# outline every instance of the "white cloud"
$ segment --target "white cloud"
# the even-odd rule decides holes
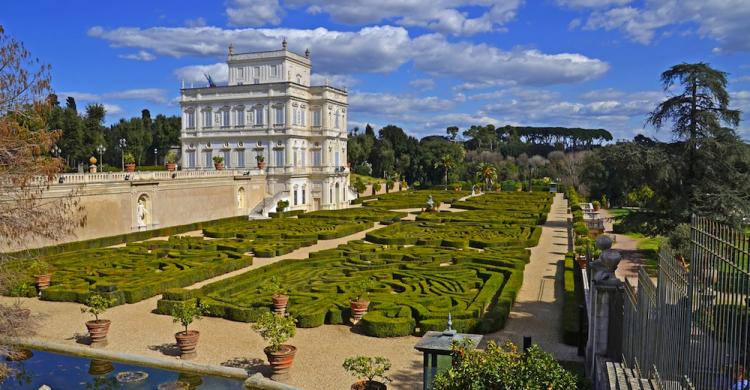
[[[175,75],[178,79],[187,83],[198,83],[202,85],[207,83],[206,75],[210,75],[214,82],[219,83],[226,83],[228,80],[228,66],[224,61],[219,63],[204,65],[194,65],[182,67],[175,70]]]
[[[687,24],[691,26],[697,26],[697,32],[700,36],[712,38],[720,44],[716,52],[750,51],[750,42],[747,38],[750,33],[750,2],[743,0],[710,1],[700,0],[666,1],[647,0],[641,9],[632,6],[611,8],[607,10],[595,10],[589,17],[584,28],[589,29],[621,30],[632,40],[645,44],[651,43],[659,30],[669,26]]]
[[[124,54],[118,55],[119,58],[141,61],[151,61],[155,59],[156,57],[152,54],[144,50],[140,50],[136,53]]]
[[[194,19],[189,19],[185,20],[185,25],[189,27],[198,27],[205,26],[206,22],[205,18],[201,17],[198,17]]]
[[[435,83],[433,79],[416,79],[411,81],[410,80],[409,84],[412,88],[423,91],[434,89],[435,85]]]
[[[350,111],[361,113],[373,114],[389,118],[405,119],[422,113],[437,112],[452,109],[455,105],[454,101],[439,98],[434,96],[426,97],[418,97],[402,95],[395,95],[384,93],[377,93],[355,91],[349,94],[349,103]]]
[[[121,107],[117,105],[104,103],[103,106],[107,115],[115,115],[120,113],[123,111]]]
[[[316,72],[330,75],[346,75],[365,72],[375,73],[390,72],[411,60],[415,68],[433,75],[449,75],[471,83],[502,82],[541,85],[580,82],[601,76],[610,68],[606,62],[575,53],[546,54],[532,49],[506,51],[490,45],[465,42],[452,43],[440,34],[428,34],[412,39],[405,28],[389,26],[364,27],[357,31],[333,31],[322,28],[311,30],[289,29],[223,29],[215,27],[184,28],[155,27],[145,29],[126,27],[107,30],[100,27],[91,27],[89,35],[109,41],[112,46],[146,49],[162,54],[177,57],[185,56],[220,57],[226,55],[228,45],[233,42],[237,51],[260,51],[278,49],[283,36],[287,37],[291,49],[301,52],[310,47]]]
[[[288,7],[301,8],[312,14],[324,13],[329,15],[333,21],[351,25],[363,25],[392,22],[398,25],[410,27],[421,27],[448,34],[459,35],[469,35],[478,33],[502,30],[504,25],[514,19],[523,1],[519,0],[412,0],[408,1],[396,0],[287,0],[283,3]],[[466,10],[469,6],[479,12],[475,18],[470,16]]]
[[[59,92],[58,94],[66,97],[70,96],[78,101],[96,103],[109,99],[122,100],[142,100],[160,104],[164,104],[168,102],[165,90],[156,88],[144,88],[142,89],[133,89],[109,92],[99,94],[84,92]]]
[[[230,25],[241,26],[251,26],[276,25],[280,24],[285,13],[278,0],[231,0],[230,4],[226,10]]]
[[[628,4],[633,0],[557,0],[558,5],[574,8],[601,8],[616,5],[623,5]]]
[[[580,54],[570,53],[546,54],[534,49],[506,51],[485,44],[455,43],[448,42],[445,38],[437,34],[421,35],[413,41],[414,52],[420,54],[414,56],[415,67],[430,74],[454,76],[468,81],[481,82],[488,80],[510,80],[520,84],[543,85],[577,82],[593,79],[602,75],[610,68],[607,63],[597,59],[592,59]]]

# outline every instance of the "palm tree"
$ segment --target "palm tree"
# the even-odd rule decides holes
[[[448,188],[448,176],[449,170],[455,168],[455,163],[453,160],[452,156],[448,155],[449,154],[444,154],[435,164],[435,168],[444,168],[445,190],[449,189]]]
[[[497,168],[493,164],[487,163],[481,163],[476,175],[478,180],[483,182],[485,191],[490,190],[497,178]]]

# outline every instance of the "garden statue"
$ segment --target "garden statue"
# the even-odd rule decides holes
[[[618,251],[611,249],[613,241],[609,236],[601,235],[596,240],[596,245],[601,251],[599,258],[591,262],[590,266],[594,281],[605,282],[617,279],[615,275],[615,271],[621,259],[621,255]]]
[[[138,202],[136,213],[137,219],[137,225],[139,228],[142,227],[146,227],[148,223],[146,223],[148,211],[145,206],[143,199],[139,199]]]
[[[425,211],[433,211],[434,209],[434,201],[432,195],[430,195],[428,196],[427,205],[427,210]]]

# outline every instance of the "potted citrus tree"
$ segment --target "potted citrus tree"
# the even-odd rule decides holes
[[[264,169],[266,165],[265,161],[265,157],[261,154],[257,154],[255,158],[257,163],[257,167],[260,169]]]
[[[296,319],[292,317],[277,315],[268,311],[262,315],[255,324],[252,325],[252,329],[260,335],[269,345],[263,349],[266,355],[272,370],[273,376],[286,375],[291,367],[297,350],[296,347],[284,343],[294,336],[296,331]]]
[[[289,298],[278,277],[279,276],[273,276],[268,283],[268,287],[272,292],[273,311],[279,315],[284,315],[285,313]]]
[[[384,390],[387,388],[386,383],[391,380],[384,375],[391,367],[391,362],[387,358],[379,356],[375,357],[363,356],[357,356],[346,358],[342,366],[347,372],[356,377],[359,381],[355,383],[351,386],[351,390]],[[382,381],[376,381],[375,378],[380,378]]]
[[[197,353],[197,345],[199,338],[200,332],[196,330],[189,330],[188,326],[196,320],[201,319],[203,314],[205,314],[208,308],[200,302],[186,301],[176,305],[172,309],[171,314],[174,323],[179,323],[184,327],[184,331],[175,332],[175,339],[180,350],[182,359],[191,359],[195,357]]]
[[[216,170],[223,170],[224,168],[224,158],[221,156],[213,156],[212,158]]]
[[[281,200],[277,202],[277,206],[276,209],[277,213],[283,213],[286,208],[289,207],[289,201],[287,200]]]
[[[128,152],[123,155],[123,159],[125,164],[125,168],[127,172],[134,172],[136,167],[134,155],[130,152]]]
[[[30,272],[34,275],[37,288],[40,291],[49,287],[51,282],[51,277],[52,277],[50,265],[46,262],[38,259],[33,261],[29,267]]]
[[[351,316],[351,323],[356,324],[361,318],[367,312],[370,302],[366,297],[371,287],[371,279],[363,279],[356,285],[355,285],[353,290],[355,294],[350,300]]]
[[[84,304],[86,306],[80,309],[82,313],[90,313],[96,318],[85,323],[89,333],[92,345],[101,344],[105,342],[111,322],[110,320],[104,319],[100,319],[99,315],[103,314],[107,309],[115,305],[116,301],[115,297],[108,297],[98,294],[91,294]]]
[[[166,155],[165,157],[167,170],[171,172],[176,170],[177,154],[173,151],[169,151]]]

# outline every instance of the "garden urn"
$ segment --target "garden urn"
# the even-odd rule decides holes
[[[278,351],[274,351],[269,347],[263,348],[272,369],[272,375],[275,377],[287,374],[293,363],[297,348],[291,345],[282,344]]]
[[[49,287],[51,282],[51,276],[53,276],[49,273],[47,273],[43,274],[35,275],[37,289],[41,290],[45,289]]]
[[[351,385],[351,390],[387,390],[387,385],[381,382],[375,381],[361,380]]]
[[[224,163],[222,162],[220,163],[214,163],[215,169],[218,170],[223,170],[224,168]]]
[[[176,341],[180,351],[182,359],[190,359],[194,358],[197,354],[197,346],[200,332],[196,330],[190,330],[186,331],[180,331],[175,334]]]
[[[101,344],[106,342],[108,332],[111,322],[110,320],[102,319],[97,320],[86,321],[86,326],[88,330],[92,344]]]
[[[171,172],[176,170],[177,164],[175,163],[167,163],[166,166],[167,170]]]
[[[281,294],[274,294],[272,297],[273,306],[273,310],[276,314],[283,315],[285,313],[289,298],[287,295]]]
[[[350,300],[351,314],[351,319],[352,323],[356,324],[363,316],[367,312],[370,302],[366,300]]]
[[[134,163],[126,163],[125,166],[126,171],[129,172],[135,172],[136,164]]]

